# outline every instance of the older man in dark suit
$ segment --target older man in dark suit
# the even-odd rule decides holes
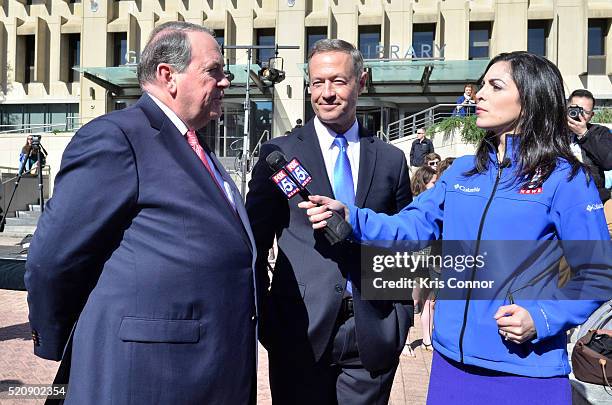
[[[257,275],[261,284],[261,339],[269,352],[272,399],[275,404],[382,404],[388,401],[393,379],[412,319],[413,308],[410,302],[368,301],[362,299],[360,289],[360,255],[357,246],[342,242],[333,246],[318,232],[313,230],[304,212],[297,207],[297,201],[288,201],[269,178],[272,173],[264,159],[274,150],[282,151],[288,158],[297,157],[314,178],[309,187],[312,193],[330,196],[381,212],[394,214],[412,201],[406,159],[400,150],[367,133],[356,121],[357,99],[366,82],[361,53],[347,42],[335,39],[317,41],[308,57],[311,100],[316,117],[301,128],[295,128],[289,136],[274,139],[262,146],[260,160],[255,166],[247,200],[247,207],[258,249]],[[267,270],[266,254],[276,236],[278,240],[278,255],[270,287]]]
[[[221,114],[223,92],[230,85],[224,74],[223,59],[215,39],[204,27],[177,21],[156,27],[142,54],[137,75],[145,93],[134,106],[97,118],[78,131],[65,151],[54,192],[33,239],[27,263],[26,281],[36,355],[55,360],[72,357],[66,404],[246,404],[253,399],[256,349],[256,302],[254,294],[254,242],[239,192],[215,156],[198,139],[196,131]],[[72,330],[72,347],[63,352]]]

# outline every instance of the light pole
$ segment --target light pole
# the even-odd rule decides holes
[[[251,111],[250,100],[250,80],[252,51],[255,49],[274,49],[277,54],[279,49],[299,49],[299,46],[262,45],[223,45],[221,50],[228,49],[245,49],[247,52],[247,69],[245,95],[244,108],[244,115],[245,119],[244,123],[243,142],[240,169],[241,167],[241,186],[240,188],[243,198],[246,198],[247,175],[250,170],[249,166],[251,161],[250,148],[250,115]]]

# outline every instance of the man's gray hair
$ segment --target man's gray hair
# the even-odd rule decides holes
[[[147,44],[141,54],[137,69],[137,75],[139,83],[141,87],[145,84],[154,82],[156,78],[156,74],[157,66],[161,63],[166,63],[170,65],[180,73],[186,70],[191,60],[191,44],[187,34],[189,32],[204,32],[214,37],[214,32],[205,27],[187,22],[177,21],[162,24],[158,26],[152,31]]]
[[[353,62],[353,72],[358,80],[364,70],[364,65],[362,53],[348,42],[340,39],[321,39],[315,43],[309,52],[308,57],[308,72],[310,67],[310,62],[313,56],[317,54],[329,52],[342,52],[350,55]]]

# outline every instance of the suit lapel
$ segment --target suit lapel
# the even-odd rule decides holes
[[[296,144],[296,155],[305,168],[310,174],[313,179],[312,183],[308,187],[311,193],[330,197],[334,196],[332,187],[327,173],[323,156],[314,125],[314,120],[310,120],[296,135],[298,140]],[[290,161],[293,156],[285,156]]]
[[[251,230],[246,209],[245,209],[242,197],[234,182],[214,153],[210,152],[206,146],[207,152],[224,181],[228,183],[231,189],[232,195],[236,209],[235,215],[237,213],[243,229],[243,236],[246,236],[245,240],[249,245],[252,251],[256,251],[254,237]]]
[[[373,179],[377,156],[377,149],[372,135],[367,133],[365,129],[361,126],[359,127],[360,145],[360,153],[359,168],[357,186],[355,201],[356,206],[363,207]]]
[[[152,99],[145,94],[141,98],[138,103],[149,119],[153,128],[159,131],[154,136],[164,147],[177,163],[180,167],[184,168],[187,176],[191,177],[198,186],[202,188],[220,210],[225,212],[234,219],[232,221],[236,226],[244,229],[244,219],[237,214],[219,189],[199,158],[175,126],[159,108]],[[230,179],[228,175],[213,154],[209,153],[219,171],[225,180]],[[239,231],[248,247],[253,250],[252,242],[246,231]],[[243,204],[239,197],[237,200],[238,204]],[[205,150],[207,149],[205,145],[201,143]],[[232,180],[228,183],[233,184]]]

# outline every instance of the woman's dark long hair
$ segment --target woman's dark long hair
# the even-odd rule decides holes
[[[567,113],[561,74],[556,66],[545,58],[523,51],[501,53],[490,61],[485,71],[485,74],[493,64],[500,62],[509,62],[511,69],[511,75],[518,89],[521,107],[521,112],[514,125],[520,133],[520,142],[513,143],[514,151],[507,151],[515,154],[518,160],[517,180],[524,185],[528,184],[535,175],[538,180],[531,186],[540,186],[550,175],[557,165],[557,159],[561,157],[571,165],[570,179],[574,177],[582,166],[572,153],[570,148],[569,129],[567,123]],[[490,130],[477,148],[474,168],[465,174],[469,176],[484,172],[489,168],[491,147],[497,150],[500,138]]]

